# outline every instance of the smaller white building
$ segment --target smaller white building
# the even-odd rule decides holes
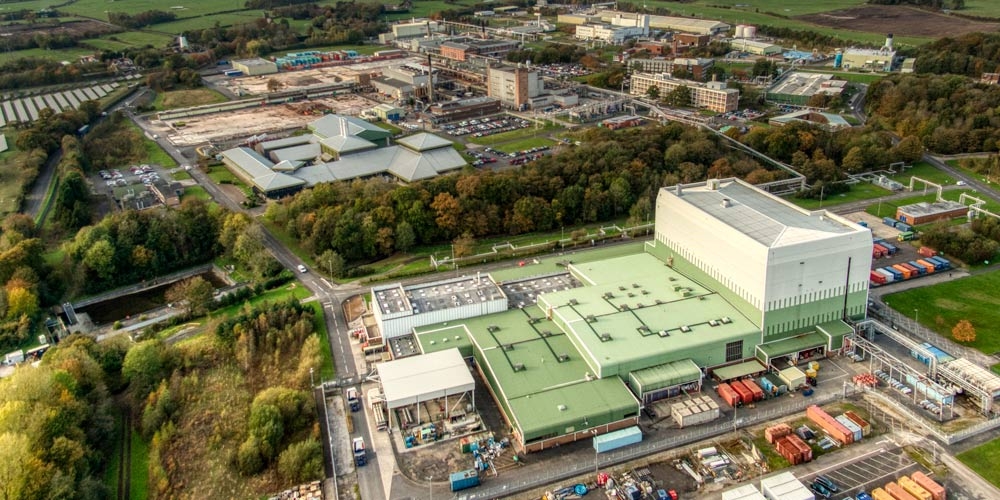
[[[416,407],[416,421],[421,422],[420,411],[421,403],[442,399],[446,401],[445,407],[447,412],[451,412],[452,405],[447,399],[457,396],[459,399],[469,392],[469,402],[475,409],[475,381],[468,366],[457,348],[376,364],[376,368],[386,408],[390,410],[412,406]]]
[[[413,328],[438,323],[481,316],[506,311],[508,307],[508,300],[500,287],[487,275],[475,275],[404,287],[398,283],[372,287],[372,310],[382,337],[388,339],[413,333]]]
[[[761,482],[761,491],[767,500],[815,500],[815,495],[800,481],[791,472],[784,472],[762,479]]]
[[[589,24],[589,25],[576,26],[575,37],[582,40],[598,40],[617,45],[621,45],[627,40],[631,38],[648,35],[649,30],[648,27],[601,25]]]

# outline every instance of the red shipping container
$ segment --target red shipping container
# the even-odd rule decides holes
[[[743,404],[749,404],[753,402],[753,393],[741,382],[737,380],[729,382],[731,388],[739,395],[741,400]]]
[[[730,385],[726,383],[722,383],[717,386],[717,392],[720,397],[728,404],[733,407],[735,407],[739,404],[740,396],[732,389]]]
[[[853,433],[848,430],[823,410],[815,405],[808,407],[806,413],[808,418],[825,430],[832,438],[843,444],[849,444],[853,442]]]
[[[886,279],[883,275],[873,270],[870,273],[870,281],[879,284],[885,284]]]
[[[942,486],[922,472],[918,471],[913,473],[911,477],[916,483],[929,492],[932,496],[933,500],[945,500],[946,492]]]
[[[878,257],[883,257],[888,255],[888,249],[885,247],[881,245],[875,244],[873,247],[873,253],[877,252],[878,253]]]
[[[813,452],[811,447],[806,443],[797,435],[792,434],[788,436],[788,441],[797,448],[802,458],[802,462],[810,462],[813,458]]]
[[[900,486],[896,482],[891,482],[886,484],[884,488],[886,492],[890,494],[895,500],[919,500],[912,495],[907,492]]]
[[[741,381],[746,388],[752,392],[755,401],[759,401],[764,399],[765,394],[763,390],[757,383],[750,379],[745,379]]]
[[[935,257],[937,254],[937,252],[929,247],[923,246],[918,249],[918,254],[924,257]]]
[[[775,444],[777,440],[790,434],[792,431],[791,427],[787,424],[780,424],[765,429],[765,437],[769,444]]]
[[[780,454],[793,465],[796,465],[802,463],[802,456],[798,449],[790,443],[787,436],[779,439],[776,443],[776,448],[779,453]]]
[[[862,430],[863,436],[867,436],[871,433],[871,428],[870,424],[858,415],[852,411],[848,410],[843,415],[859,426]]]

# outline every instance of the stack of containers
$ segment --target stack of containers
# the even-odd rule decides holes
[[[944,488],[939,484],[922,472],[918,471],[913,473],[911,476],[914,482],[930,493],[933,500],[945,500],[946,492]]]
[[[879,242],[879,244],[887,249],[888,255],[894,255],[898,252],[898,248],[894,245],[891,244],[887,242],[881,241],[883,242]]]
[[[854,443],[862,440],[863,434],[861,427],[856,424],[850,419],[844,415],[836,416],[835,420],[846,428],[852,433]]]
[[[848,418],[857,425],[857,426],[861,428],[863,436],[868,436],[871,431],[871,425],[853,411],[845,411],[844,416]]]
[[[772,374],[766,374],[760,378],[760,386],[764,391],[772,396],[777,396],[788,391],[787,385],[778,377]]]
[[[791,444],[797,448],[799,452],[803,462],[810,462],[813,458],[813,452],[811,447],[807,444],[796,434],[789,434],[786,438],[789,442]]]
[[[888,251],[885,247],[881,245],[876,243],[877,244],[873,244],[872,257],[875,258],[880,258],[888,256]]]
[[[740,395],[734,391],[730,385],[726,383],[721,383],[716,388],[718,395],[728,404],[733,407],[736,407],[740,402]]]
[[[891,482],[885,485],[885,491],[890,495],[897,500],[919,500],[907,492],[898,484],[894,482]]]
[[[832,438],[842,444],[849,444],[853,442],[854,434],[823,410],[815,405],[813,405],[807,408],[806,413],[807,417],[826,431]]]
[[[803,462],[803,457],[798,447],[791,443],[789,439],[789,435],[781,438],[776,441],[775,446],[778,452],[792,465],[797,465]]]
[[[753,395],[754,400],[757,401],[763,400],[765,398],[765,394],[762,388],[755,383],[752,379],[746,379],[742,381],[743,385],[749,390],[750,390]]]
[[[775,444],[777,440],[792,433],[791,427],[787,424],[782,423],[765,429],[765,437],[768,443]]]
[[[898,483],[904,490],[920,500],[933,500],[930,493],[907,476],[903,476],[898,479]]]
[[[746,387],[743,383],[738,380],[733,381],[729,382],[730,387],[739,395],[740,399],[743,404],[751,404],[754,400],[753,393],[748,389]]]

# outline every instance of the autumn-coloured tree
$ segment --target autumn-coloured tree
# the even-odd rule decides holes
[[[976,330],[970,321],[963,319],[956,324],[952,331],[953,338],[957,341],[962,342],[974,342],[976,339]]]

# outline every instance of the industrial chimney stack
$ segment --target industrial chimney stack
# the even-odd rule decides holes
[[[892,51],[893,49],[893,35],[894,34],[890,33],[886,36],[885,46],[884,46],[888,51]]]

